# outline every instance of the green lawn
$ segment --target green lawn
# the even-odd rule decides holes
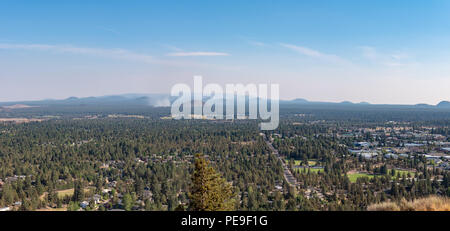
[[[64,198],[66,196],[70,196],[70,197],[72,196],[74,192],[74,188],[70,188],[72,189],[60,190],[56,191],[58,197],[60,198]],[[87,193],[92,189],[90,188],[84,188],[84,192]]]
[[[349,179],[352,183],[355,183],[358,178],[365,177],[369,177],[370,179],[374,177],[374,175],[372,174],[366,173],[357,172],[353,173],[348,173],[347,175]],[[397,177],[397,175],[399,172],[402,177],[404,173],[407,177],[407,175],[409,172],[412,178],[413,177],[415,176],[415,172],[406,170],[395,170],[395,177]],[[388,171],[388,175],[390,175],[392,170],[390,168]]]
[[[309,169],[310,172],[313,173],[323,172],[323,168],[297,168],[296,171],[297,171],[301,173],[308,172],[308,169]]]
[[[358,178],[364,177],[368,177],[370,179],[374,177],[374,175],[366,173],[349,173],[351,174],[347,174],[347,175],[349,179],[352,183],[355,183]]]
[[[315,166],[317,163],[317,161],[315,160],[308,160],[308,165],[311,166]],[[300,165],[301,161],[302,160],[294,160],[294,165],[296,165],[296,166]],[[289,164],[289,159],[284,160],[286,161],[286,164]]]

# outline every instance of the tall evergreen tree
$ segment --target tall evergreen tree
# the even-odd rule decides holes
[[[225,211],[234,209],[234,195],[232,186],[213,169],[205,158],[198,154],[197,154],[195,159],[194,168],[194,172],[192,176],[192,183],[189,194],[190,202],[189,209],[195,211]]]
[[[83,200],[84,198],[84,190],[81,181],[75,181],[74,184],[74,192],[72,197],[72,201],[78,202]]]

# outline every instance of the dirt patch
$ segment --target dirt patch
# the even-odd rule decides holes
[[[45,119],[29,118],[0,118],[0,122],[4,122],[17,123],[25,123],[36,122],[40,122],[45,121]]]

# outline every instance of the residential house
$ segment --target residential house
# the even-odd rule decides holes
[[[89,206],[89,202],[87,201],[83,201],[80,203],[80,207],[84,209]]]

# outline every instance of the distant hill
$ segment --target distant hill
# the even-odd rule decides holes
[[[330,104],[335,105],[333,104],[350,105],[370,105],[369,103],[365,102],[358,103],[356,104],[349,101],[345,101],[338,103],[332,102],[314,101],[309,101],[305,99],[301,98],[296,98],[298,99],[288,100],[281,100],[280,104],[298,104],[319,105],[323,105]]]
[[[66,99],[65,100],[69,101],[76,100],[80,99],[77,97],[70,97]]]
[[[442,101],[435,106],[440,107],[450,108],[450,102],[448,101]]]
[[[344,106],[359,107],[368,106],[401,107],[411,107],[432,108],[443,108],[447,109],[450,108],[450,101],[443,101],[436,105],[437,106],[423,103],[419,103],[414,105],[390,104],[372,104],[368,102],[353,103],[351,101],[333,102],[309,101],[305,99],[299,98],[300,99],[296,99],[287,101],[281,101],[280,104],[299,105],[323,105]]]
[[[126,105],[134,105],[153,106],[157,107],[162,106],[170,106],[170,98],[168,95],[156,94],[126,94],[124,95],[114,95],[94,97],[86,97],[82,98],[74,97],[70,97],[65,99],[57,100],[49,99],[45,100],[12,102],[6,102],[0,103],[0,108],[7,109],[11,109],[33,107],[39,106],[62,105]]]
[[[64,105],[68,106],[83,105],[137,105],[159,107],[169,107],[171,104],[177,97],[172,97],[166,94],[122,94],[120,95],[110,95],[94,97],[71,97],[59,100],[49,99],[34,101],[0,102],[0,110],[7,110],[23,108],[34,107],[57,105]],[[437,108],[446,110],[450,109],[450,101],[443,101],[435,106],[426,104],[406,105],[373,104],[366,102],[354,103],[349,101],[337,102],[311,101],[301,98],[290,100],[280,100],[280,105],[293,106],[297,105],[302,106],[314,107],[318,106],[322,107],[326,107],[330,106],[335,107],[350,107],[354,108],[363,107],[389,107],[393,108],[402,107]],[[244,102],[247,104],[249,99],[247,97]],[[202,98],[205,101],[209,98]]]
[[[298,98],[293,100],[290,102],[297,103],[309,103],[309,101],[305,99],[301,98]]]

